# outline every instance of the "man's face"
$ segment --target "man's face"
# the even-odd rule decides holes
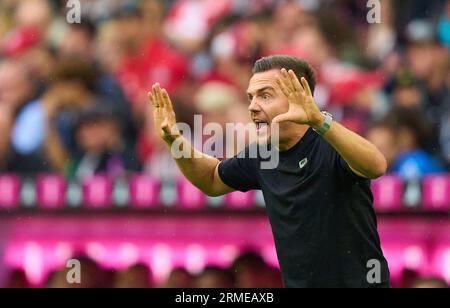
[[[6,104],[10,105],[13,109],[19,108],[31,98],[31,88],[25,74],[24,70],[17,64],[6,63],[0,66],[0,103]]]
[[[61,44],[60,49],[60,53],[67,57],[78,57],[82,59],[88,59],[91,55],[91,41],[88,34],[84,31],[80,29],[74,28],[70,28],[64,37]]]
[[[95,154],[99,155],[104,153],[108,151],[114,151],[120,144],[120,130],[115,122],[111,120],[101,120],[101,119],[94,122],[82,124],[78,129],[76,134],[77,142],[81,149],[86,153]]]
[[[271,125],[274,118],[279,115],[288,112],[289,108],[288,98],[283,94],[276,82],[276,76],[280,74],[280,70],[275,69],[265,72],[255,74],[251,79],[247,93],[250,104],[249,109],[250,115],[253,121],[257,126],[260,143],[269,142],[271,135]],[[288,134],[291,123],[279,123],[279,135],[280,141],[284,140],[285,135]]]
[[[436,60],[436,54],[437,48],[435,44],[429,43],[420,43],[416,44],[412,44],[408,49],[407,54],[407,58],[408,64],[410,68],[414,75],[420,79],[426,79],[430,74],[433,68],[433,66]]]
[[[397,159],[398,154],[399,156],[398,142],[394,134],[389,128],[385,127],[377,127],[370,130],[367,135],[366,138],[376,146],[380,150],[387,160],[389,167],[392,167]]]

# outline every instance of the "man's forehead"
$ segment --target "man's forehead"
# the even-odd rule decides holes
[[[249,93],[253,93],[265,88],[272,88],[276,89],[277,88],[276,77],[280,72],[280,70],[276,69],[275,69],[268,71],[254,74],[250,80],[249,85],[249,87],[247,91]]]

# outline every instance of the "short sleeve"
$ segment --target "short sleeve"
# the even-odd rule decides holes
[[[258,159],[250,158],[245,158],[244,151],[233,158],[225,160],[221,162],[218,169],[219,175],[221,179],[225,184],[234,189],[238,191],[245,192],[252,190],[260,190],[260,185],[257,178],[258,163]]]
[[[20,113],[12,130],[12,144],[15,150],[20,154],[25,155],[29,155],[36,151],[41,147],[45,140],[46,130],[46,121],[44,111],[41,104],[37,101],[30,104]]]
[[[327,153],[328,160],[330,164],[332,169],[338,174],[340,178],[347,179],[353,181],[370,181],[366,178],[361,177],[355,173],[341,155],[328,143],[325,140],[323,143],[325,147]]]
[[[342,157],[342,156],[335,152],[336,158],[336,160],[338,168],[343,175],[353,180],[354,181],[370,181],[369,179],[362,177],[358,175],[352,170],[348,164]]]

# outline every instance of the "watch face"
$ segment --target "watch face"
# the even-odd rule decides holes
[[[321,112],[325,115],[325,121],[322,126],[316,129],[314,129],[319,135],[323,135],[328,132],[331,127],[331,125],[333,121],[333,117],[330,113],[323,111],[325,112]]]
[[[324,111],[325,112],[322,112],[325,116],[333,118],[333,115],[328,112]]]

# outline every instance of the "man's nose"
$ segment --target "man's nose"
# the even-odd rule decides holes
[[[250,112],[258,112],[260,111],[260,107],[255,98],[253,98],[250,103],[249,108],[248,108]]]

